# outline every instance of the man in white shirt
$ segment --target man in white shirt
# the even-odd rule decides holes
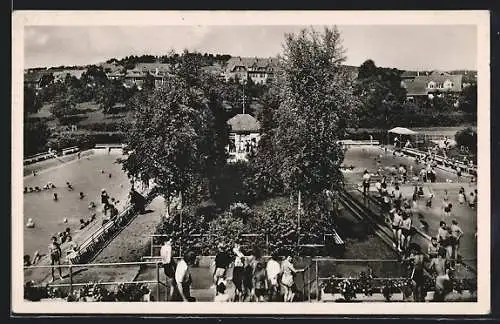
[[[163,265],[167,285],[169,288],[168,300],[172,300],[173,293],[175,289],[174,285],[175,267],[175,263],[172,257],[172,242],[171,238],[166,240],[160,250],[161,261]]]
[[[188,302],[193,300],[190,294],[190,288],[192,281],[190,270],[191,267],[194,263],[196,259],[194,252],[190,251],[185,254],[182,260],[177,263],[175,274],[175,279],[176,287],[175,285],[177,291],[180,296],[180,301]]]
[[[281,267],[279,262],[277,261],[279,257],[277,255],[273,255],[271,259],[267,262],[266,270],[267,278],[269,283],[268,288],[269,286],[270,291],[269,295],[271,299],[271,301],[275,298],[276,298],[279,292],[279,275],[281,272]]]

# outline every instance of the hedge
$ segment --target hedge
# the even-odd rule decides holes
[[[64,132],[55,134],[49,141],[48,146],[56,150],[60,150],[68,147],[77,146],[81,149],[88,149],[92,148],[97,144],[110,144],[114,143],[118,144],[123,142],[125,139],[125,133],[121,132],[110,132],[88,133],[82,133]]]
[[[454,126],[459,126],[464,124],[475,123],[477,122],[477,114],[457,113],[443,113],[427,114],[418,113],[416,114],[404,113],[389,116],[389,128],[396,127],[396,126],[405,125],[410,128],[413,127],[431,127]],[[385,118],[386,117],[380,116],[380,118],[360,118],[359,122],[357,126],[364,128],[371,128],[380,127],[386,125]]]

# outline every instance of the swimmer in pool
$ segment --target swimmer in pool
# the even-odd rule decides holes
[[[56,193],[53,194],[53,199],[54,201],[58,201],[58,194]]]
[[[80,192],[79,197],[81,199],[83,199],[85,196],[83,192]]]
[[[29,228],[34,228],[35,226],[35,224],[32,218],[29,218],[26,224],[26,227]]]
[[[70,182],[66,182],[66,183],[68,190],[73,190],[73,188]]]

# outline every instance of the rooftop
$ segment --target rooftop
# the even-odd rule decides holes
[[[257,120],[257,119],[252,116],[248,114],[239,114],[235,116],[228,120],[228,123],[231,127],[231,131],[234,132],[258,132],[260,129],[260,124]]]

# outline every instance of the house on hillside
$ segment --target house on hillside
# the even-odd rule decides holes
[[[134,70],[127,70],[127,71],[123,77],[123,85],[126,87],[130,88],[134,86],[135,86],[139,89],[142,89],[146,76],[145,72]]]
[[[256,84],[264,84],[272,79],[277,68],[278,62],[277,58],[263,58],[233,57],[227,61],[225,76],[226,81],[233,79],[243,82],[249,78]]]
[[[28,87],[35,88],[33,89],[40,90],[45,85],[53,81],[53,74],[44,69],[45,70],[33,71],[25,71],[24,74],[24,85]]]
[[[229,153],[229,162],[242,161],[248,161],[248,154],[254,154],[260,139],[260,123],[252,116],[248,114],[239,114],[228,120],[228,125],[230,126],[229,145],[227,149]]]
[[[402,75],[402,86],[407,90],[407,97],[410,101],[416,97],[422,97],[426,96],[429,97],[441,93],[460,93],[462,90],[462,75],[454,75],[444,72],[433,71],[432,73],[424,75],[418,74],[413,76],[403,73],[404,79]]]
[[[224,81],[225,79],[225,75],[224,70],[220,65],[216,64],[208,66],[206,66],[202,67],[202,70],[217,77],[219,80]]]
[[[78,79],[80,79],[82,75],[86,70],[87,69],[64,69],[62,70],[54,71],[53,74],[54,77],[54,81],[64,81],[64,80],[68,74],[69,75]]]
[[[137,63],[133,70],[128,70],[124,76],[124,85],[130,87],[134,85],[141,89],[147,75],[147,73],[154,77],[155,83],[155,87],[159,87],[164,84],[166,78],[171,72],[171,68],[170,64],[160,63]]]

